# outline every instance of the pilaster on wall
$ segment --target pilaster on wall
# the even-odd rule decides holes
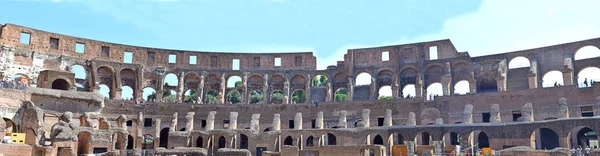
[[[564,58],[563,65],[563,69],[561,70],[563,74],[563,79],[564,85],[572,85],[574,84],[573,77],[573,64],[571,58],[567,57],[568,58]]]
[[[530,64],[530,69],[527,75],[528,77],[529,89],[539,88],[538,87],[538,79],[537,64],[537,60],[533,59]]]
[[[445,96],[451,95],[450,90],[450,84],[452,80],[452,77],[449,75],[444,75],[443,77],[442,75],[441,81],[443,93],[444,97]]]
[[[116,67],[113,76],[114,74],[114,81],[112,89],[113,87],[115,91],[115,92],[110,94],[114,94],[113,99],[121,99],[122,91],[122,83],[121,76],[119,71],[122,69]]]
[[[178,82],[177,91],[177,95],[176,99],[177,99],[180,104],[183,100],[184,84],[185,86],[184,81],[185,73],[183,72],[179,72],[178,75]]]
[[[164,89],[164,75],[165,77],[164,73],[157,73],[157,78],[156,89],[157,87],[156,92],[156,99],[157,101],[161,101],[162,103],[162,97]]]
[[[136,70],[137,74],[136,87],[135,85],[134,92],[134,96],[137,102],[138,101],[143,99],[143,85],[142,85],[144,80],[143,77],[144,79],[143,68],[142,70],[139,66]]]

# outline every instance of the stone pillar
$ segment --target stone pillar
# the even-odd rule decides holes
[[[156,101],[161,102],[162,100],[164,89],[164,73],[157,73],[157,77],[156,92]]]
[[[498,91],[506,91],[506,87],[507,73],[508,67],[506,61],[506,59],[502,59],[498,64],[497,76],[496,79]]]
[[[197,93],[198,103],[203,104],[204,102],[204,98],[203,100],[204,94],[205,82],[206,72],[204,72],[200,74],[200,82],[197,89]]]
[[[498,91],[506,91],[506,77],[498,76],[496,79],[497,87]]]
[[[416,114],[413,112],[409,112],[408,117],[408,121],[407,125],[415,126],[416,124]]]
[[[595,105],[596,103],[596,109],[595,107],[596,112],[595,113],[594,112],[595,116],[600,116],[600,96],[599,96],[597,98],[596,96],[596,101]]]
[[[284,90],[283,88],[284,95],[283,104],[288,104],[292,103],[289,101],[291,101],[290,96],[291,98],[290,94],[291,96],[290,89],[290,83],[288,79],[286,77],[286,81],[284,83]]]
[[[215,116],[217,112],[215,111],[210,111],[207,117],[205,129],[205,131],[213,130],[214,129],[215,117]]]
[[[335,94],[333,90],[332,84],[333,83],[329,82],[327,84],[327,91],[326,102],[333,102],[335,97]]]
[[[296,113],[294,120],[294,129],[303,129],[302,126],[303,126],[302,121],[303,123],[302,118],[302,113]]]
[[[477,83],[475,79],[474,78],[473,76],[472,78],[468,80],[469,84],[469,92],[470,94],[474,94],[477,93]],[[472,73],[473,75],[473,72]]]
[[[227,88],[226,83],[226,76],[224,72],[221,76],[221,85],[220,83],[221,89],[219,95],[219,100],[221,104],[225,104],[225,96],[226,86]]]
[[[407,150],[408,156],[413,156],[415,153],[415,142],[413,141],[404,141],[404,145],[405,143],[407,147]]]
[[[175,112],[172,117],[172,119],[170,131],[177,131],[178,117],[178,112]]]
[[[371,100],[375,100],[378,98],[374,96],[376,96],[376,91],[377,83],[376,85],[377,80],[376,82],[376,77],[371,77],[370,92],[370,94],[369,99]]]
[[[348,77],[349,81],[347,89],[347,101],[353,101],[353,95],[354,91],[353,93],[354,89],[353,79],[352,77]]]
[[[562,69],[564,85],[572,85],[574,84],[573,75],[573,64],[571,58],[564,58],[563,69]]]
[[[252,114],[251,123],[251,124],[250,128],[252,132],[260,132],[260,128],[259,124],[260,120],[260,114]]]
[[[274,114],[272,125],[273,131],[280,131],[281,129],[281,127],[280,114],[276,113],[278,114]]]
[[[443,152],[442,143],[442,141],[432,141],[435,149],[434,150],[436,156],[441,156]]]
[[[399,91],[398,82],[398,76],[396,73],[393,77],[392,84],[391,89],[392,87],[392,97],[395,99],[399,97],[400,97],[400,99],[404,98],[399,96],[402,96],[400,95],[399,94],[398,89]]]
[[[305,88],[305,93],[306,99],[305,103],[310,103],[312,99],[311,94],[312,81],[310,81],[314,78],[309,74],[307,74],[307,80]]]
[[[473,105],[471,104],[466,104],[463,112],[463,123],[466,124],[472,124],[473,122],[472,111],[473,113]]]
[[[264,79],[263,86],[263,93],[264,97],[263,98],[263,102],[264,104],[268,104],[270,103],[270,99],[269,98],[271,94],[271,93],[267,92],[269,91],[269,87],[268,80],[269,79],[268,74],[264,74],[263,79]]]
[[[194,117],[195,113],[193,112],[188,112],[186,115],[186,132],[191,132],[193,130],[194,126]]]
[[[492,104],[490,108],[490,120],[489,118],[490,123],[500,123],[501,121],[501,116],[499,106],[498,104]]]
[[[134,95],[136,100],[138,101],[143,100],[143,91],[144,87],[142,82],[144,81],[144,73],[141,67],[137,67],[139,68],[136,68],[137,75],[136,80],[136,85],[134,89]],[[125,138],[127,138],[126,136]]]
[[[569,114],[567,102],[567,99],[563,97],[558,100],[558,106],[559,110],[558,113],[558,117],[556,118],[569,118]]]
[[[390,109],[386,109],[386,113],[385,115],[384,122],[383,126],[392,126],[393,123],[392,122],[393,118],[392,120],[392,110]]]
[[[347,120],[346,115],[347,117],[347,112],[345,110],[341,110],[339,114],[338,127],[341,128],[347,128]]]
[[[242,95],[242,103],[249,104],[250,100],[249,99],[248,82],[246,81],[248,81],[248,77],[250,73],[248,72],[244,72],[244,76],[242,81],[243,85],[243,92],[241,93]],[[264,96],[264,93],[263,94]]]
[[[118,68],[116,68],[114,73],[113,76],[114,76],[113,83],[114,81],[113,86],[111,86],[111,93],[108,94],[114,94],[113,97],[113,99],[116,99],[120,100],[122,99],[121,95],[122,89],[122,85],[120,73],[120,69]],[[113,89],[114,91],[114,93],[112,93]]]
[[[324,121],[323,123],[324,116],[323,111],[319,111],[321,112],[318,112],[316,121],[315,122],[316,125],[314,126],[318,129],[324,129]]]
[[[538,87],[537,65],[537,61],[536,59],[532,59],[531,62],[529,72],[527,73],[529,89],[539,88]]]
[[[522,117],[519,118],[519,121],[525,122],[529,122],[534,121],[533,110],[532,103],[527,103],[521,108],[520,112],[521,110]]]
[[[141,149],[142,147],[143,131],[143,126],[144,120],[142,112],[139,112],[137,122],[136,128],[137,132],[137,139],[136,143],[137,143],[135,147],[137,149]],[[160,123],[160,119],[154,119],[156,120],[154,121],[159,120]]]
[[[363,109],[361,113],[362,120],[364,123],[364,127],[370,127],[370,109]]]
[[[444,124],[443,119],[444,118],[436,118],[435,123],[436,124]]]
[[[125,129],[128,127],[126,125],[127,117],[123,114],[121,115],[117,118],[117,127]],[[4,130],[2,129],[1,128],[3,127],[1,127],[0,126],[0,130]],[[0,122],[2,122],[1,120]]]
[[[423,75],[422,73],[418,73],[416,80],[415,87],[415,95],[416,93],[415,97],[421,97],[425,96],[426,97],[427,95],[423,93]]]
[[[178,74],[178,78],[177,95],[177,102],[182,103],[183,99],[184,89],[184,84],[185,86],[184,81],[185,73],[183,72],[179,72]]]
[[[155,131],[154,138],[154,147],[159,147],[160,145],[160,131],[161,131],[160,127],[161,123],[161,119],[154,119],[154,123],[153,127]],[[143,137],[143,136],[140,139],[140,147],[141,149],[141,144],[143,140],[142,141]],[[142,135],[143,134],[140,134],[138,135]]]
[[[230,130],[234,130],[237,129],[238,112],[230,112],[229,118],[230,122],[229,127]]]
[[[441,81],[443,93],[444,97],[445,96],[451,95],[450,88],[451,88],[450,85],[452,80],[451,76],[447,75],[445,75],[441,77]]]

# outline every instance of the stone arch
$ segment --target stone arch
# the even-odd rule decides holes
[[[437,82],[429,85],[426,90],[427,92],[427,99],[430,100],[434,100],[436,96],[443,96],[443,88],[441,83]]]
[[[373,140],[373,144],[376,145],[384,145],[384,141],[382,137],[380,135],[376,135]]]
[[[249,104],[258,104],[263,103],[264,95],[264,93],[260,90],[252,90],[254,91],[250,91],[248,101],[249,99]]]
[[[327,86],[329,79],[326,75],[320,74],[315,75],[312,79],[312,86],[315,87],[322,87]]]
[[[133,89],[131,88],[133,87],[127,86],[122,86],[121,97],[123,99],[135,99],[135,93],[134,95],[135,90]]]
[[[125,68],[120,71],[121,83],[121,87],[128,86],[129,86],[132,92],[130,93],[124,93],[133,96],[130,98],[136,99],[137,91],[137,89],[135,89],[137,85],[137,75],[135,71],[133,69],[129,68]],[[122,92],[125,92],[125,90],[122,90]]]
[[[407,85],[403,86],[401,91],[403,99],[404,98],[411,98],[416,96],[416,88],[414,84],[405,84]]]
[[[203,140],[202,136],[198,136],[198,138],[196,140],[196,147],[204,148],[203,147]]]
[[[410,68],[406,68],[401,71],[398,80],[399,86],[404,86],[410,84],[416,84],[417,82],[417,78],[419,75],[419,73],[417,69],[413,67],[408,67]]]
[[[226,96],[226,102],[229,104],[241,104],[242,100],[241,93],[237,90],[232,90],[228,92]]]
[[[162,100],[164,102],[169,102],[174,103],[172,102],[177,102],[177,92],[174,90],[170,89],[163,91]]]
[[[167,148],[168,146],[168,139],[170,128],[163,128],[160,132],[159,147],[162,147]]]
[[[377,73],[377,77],[376,80],[378,87],[385,86],[385,85],[389,85],[389,86],[393,85],[394,81],[394,75],[393,71],[392,71],[388,69],[384,69]]]
[[[306,103],[307,99],[305,91],[302,89],[298,89],[292,92],[292,99],[291,99],[293,104],[302,103]]]
[[[221,88],[221,78],[217,74],[211,73],[206,76],[205,84],[206,86],[204,87],[208,90],[213,90],[211,89],[220,90]]]
[[[284,85],[286,81],[286,78],[282,75],[278,74],[273,74],[269,80],[269,86],[270,90],[274,91],[275,90],[284,90]]]
[[[371,79],[372,77],[370,73],[366,71],[362,71],[358,73],[355,79],[355,84],[354,84],[356,87],[360,86],[364,86],[371,85],[372,81]]]
[[[133,137],[130,135],[128,135],[128,140],[127,144],[126,149],[130,150],[134,148],[134,141],[135,141]]]
[[[313,147],[314,145],[314,138],[312,135],[308,137],[306,141],[306,145],[305,146],[309,147]]]
[[[468,80],[473,78],[472,69],[472,68],[469,62],[461,60],[462,61],[455,62],[452,66],[452,79],[454,83],[455,83],[461,80]]]
[[[580,60],[584,59],[600,57],[600,50],[598,47],[590,45],[582,47],[581,48],[577,50],[574,54],[574,60]]]
[[[427,87],[428,86],[434,83],[441,82],[441,78],[444,74],[444,69],[442,65],[436,64],[432,64],[434,65],[430,65],[426,70],[424,76],[424,83]]]
[[[416,145],[431,145],[433,139],[432,139],[431,135],[427,132],[420,132],[419,134],[418,132],[414,139]]]
[[[150,87],[147,87],[142,90],[143,96],[142,98],[146,101],[155,101],[156,99],[156,90],[154,88]]]
[[[436,119],[441,117],[441,113],[439,109],[432,107],[428,107],[424,109],[423,109],[421,113],[420,114],[422,120],[421,121],[421,125],[427,125],[435,123]]]
[[[377,94],[378,99],[381,100],[390,100],[394,98],[393,95],[393,93],[392,86],[391,86],[385,85],[387,86],[381,86],[378,91]]]
[[[325,140],[326,145],[337,145],[337,139],[335,135],[330,133],[327,133],[326,136]]]
[[[184,77],[183,81],[184,86],[183,87],[184,90],[197,90],[198,86],[199,88],[200,81],[200,77],[197,73],[193,72],[188,72]]]
[[[104,85],[108,88],[105,88],[109,90],[108,95],[109,98],[113,98],[115,97],[115,93],[113,92],[114,88],[113,79],[113,70],[111,67],[105,66],[100,66],[102,67],[98,67],[96,71],[97,71],[98,78],[100,79],[99,83],[100,85]]]
[[[530,60],[527,58],[522,56],[518,56],[510,60],[508,66],[509,69],[523,68],[530,67]]]
[[[497,82],[495,78],[492,76],[488,74],[487,74],[480,76],[478,80],[477,81],[477,93],[492,92],[497,92],[498,90]]]
[[[88,72],[84,66],[77,64],[75,64],[71,66],[71,72],[75,74],[75,79],[76,83],[75,86],[76,86],[78,91],[89,91]]]
[[[167,76],[166,74],[163,80],[164,84],[163,83],[164,87],[165,88],[176,88],[179,84],[179,78],[176,74],[172,73],[168,73]]]
[[[293,138],[291,136],[287,136],[284,140],[284,141],[283,145],[287,145],[292,146],[293,144]]]
[[[57,79],[53,81],[52,84],[51,88],[53,89],[62,90],[69,90],[70,86],[69,82],[63,79]]]
[[[248,137],[246,135],[242,134],[240,134],[240,149],[248,149]]]
[[[577,83],[579,88],[591,87],[594,83],[595,82],[600,82],[600,68],[596,67],[586,67],[582,69],[577,73]]]
[[[264,85],[264,80],[262,76],[258,74],[254,74],[250,76],[249,75],[247,86],[248,84],[248,90],[262,90]]]
[[[598,142],[598,138],[597,134],[594,130],[589,127],[585,126],[578,126],[573,128],[572,128],[567,136],[567,140],[568,138],[571,146],[568,147],[582,147],[582,149],[584,149],[588,147],[592,148],[596,148],[593,146],[598,146],[596,145],[592,146],[592,142]]]
[[[189,89],[185,91],[183,95],[183,100],[181,100],[185,103],[197,103],[198,101],[198,97],[197,93],[199,93],[194,89]]]
[[[534,130],[531,135],[531,147],[535,149],[546,149],[550,150],[560,146],[559,137],[557,133],[553,130],[549,128],[541,128]]]
[[[333,79],[333,86],[334,90],[338,90],[340,88],[346,88],[348,87],[349,79],[348,75],[345,73],[336,73]]]
[[[290,85],[290,90],[296,90],[300,89],[304,90],[306,87],[306,82],[308,82],[307,77],[301,74],[296,74],[292,77]]]
[[[271,91],[270,98],[270,102],[274,104],[282,104],[284,99],[285,94],[284,93],[282,90],[276,90],[272,92]]]
[[[110,98],[112,94],[112,89],[108,86],[104,84],[100,84],[99,86],[100,92],[100,94],[104,96],[106,98]]]
[[[223,148],[227,147],[226,146],[226,138],[224,136],[220,136],[218,140],[218,149]]]
[[[342,87],[340,88],[339,88],[335,91],[334,96],[334,101],[337,102],[344,102],[348,100],[348,96],[347,89],[343,87]]]
[[[91,146],[90,144],[91,136],[90,132],[85,131],[78,133],[78,142],[77,151],[78,155],[87,154],[91,154]]]
[[[226,83],[227,88],[242,88],[243,86],[243,80],[240,76],[236,75],[231,75],[227,77],[227,83],[226,81],[227,85]]]
[[[396,133],[392,134],[395,136],[395,144],[399,144],[400,145],[404,144],[405,139],[404,135],[403,135],[400,133]]]
[[[454,94],[457,95],[466,94],[470,93],[470,85],[468,81],[466,80],[461,80],[454,84]]]
[[[443,136],[443,141],[444,145],[448,146],[449,145],[460,145],[460,138],[461,138],[459,134],[455,132],[446,132]]]
[[[557,70],[554,70],[546,72],[542,78],[542,87],[544,88],[551,87],[560,86],[564,85],[563,76],[562,72],[561,72]]]

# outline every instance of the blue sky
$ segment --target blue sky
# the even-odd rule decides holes
[[[445,39],[451,39],[459,51],[468,51],[473,56],[477,56],[549,45],[586,39],[600,37],[600,22],[595,16],[600,14],[599,0],[582,0],[574,2],[558,0],[464,0],[458,1],[436,0],[385,0],[377,1],[355,0],[108,0],[4,0],[0,12],[0,23],[12,23],[63,34],[105,41],[134,45],[174,49],[231,52],[297,52],[312,51],[318,59],[318,68],[322,69],[342,59],[347,49]]]

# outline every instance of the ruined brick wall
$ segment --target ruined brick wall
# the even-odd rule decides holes
[[[27,156],[32,155],[32,148],[30,145],[26,145],[8,144],[0,144],[0,155],[9,156]]]

